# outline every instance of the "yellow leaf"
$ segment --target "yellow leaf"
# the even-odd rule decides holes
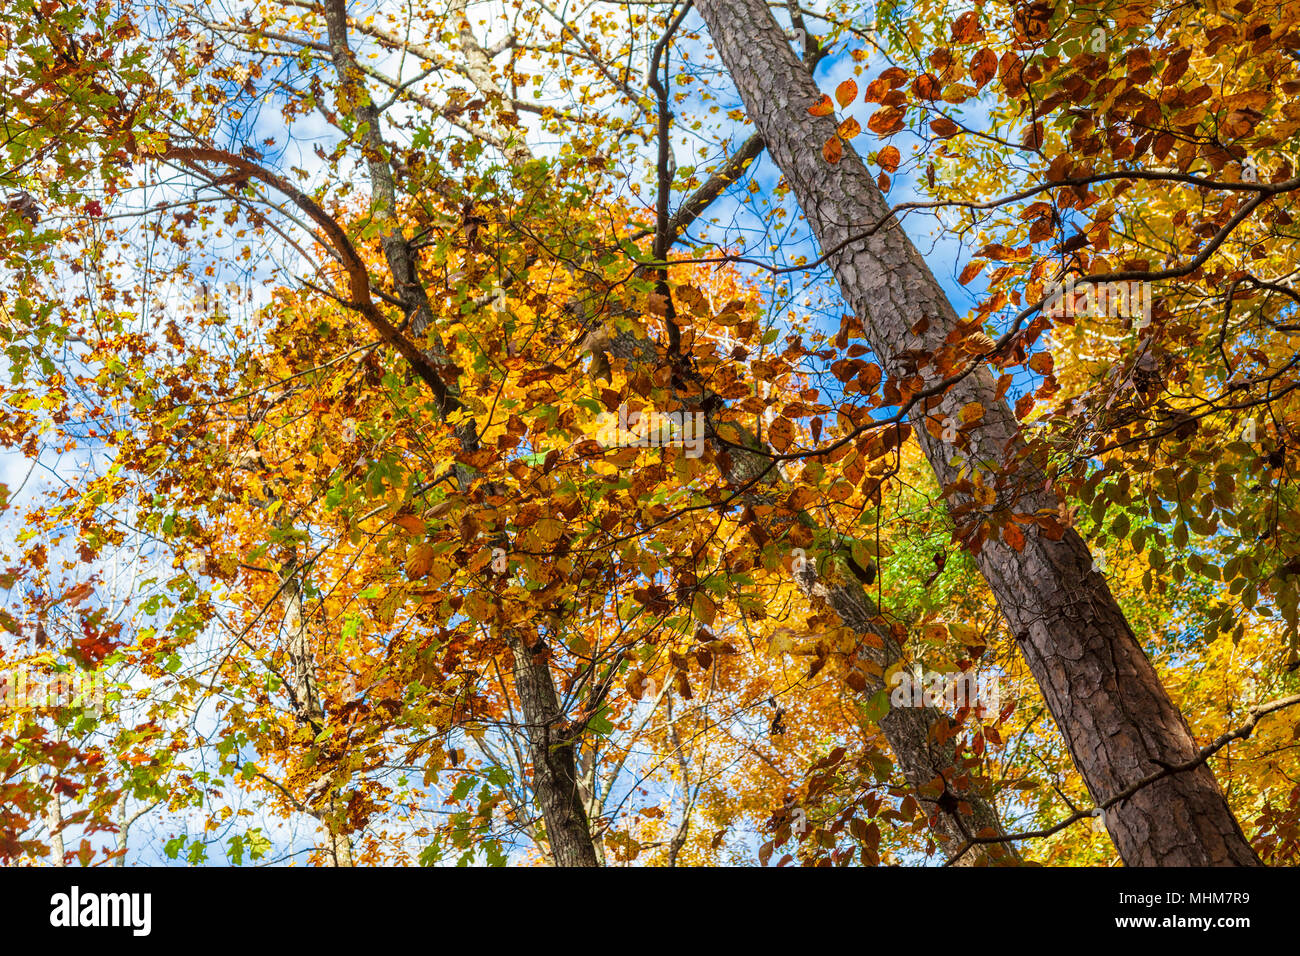
[[[545,542],[552,543],[558,540],[563,533],[565,525],[562,521],[554,518],[542,518],[535,524],[534,531]]]
[[[409,578],[416,579],[426,577],[431,567],[434,556],[433,547],[427,543],[423,543],[412,549],[408,555],[406,565],[406,572]]]
[[[792,632],[785,628],[779,628],[769,637],[768,652],[771,656],[778,656],[792,652],[797,645]]]
[[[701,592],[697,592],[693,601],[693,611],[696,617],[707,626],[712,626],[716,615],[716,606],[709,596]]]

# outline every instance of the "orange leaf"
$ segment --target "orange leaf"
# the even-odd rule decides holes
[[[395,519],[395,523],[408,533],[414,535],[423,534],[425,530],[425,522],[420,518],[414,515],[407,514],[399,516]]]
[[[851,117],[845,119],[840,125],[837,130],[837,134],[841,140],[846,142],[852,139],[861,132],[861,127],[856,119]]]
[[[820,117],[831,115],[834,111],[834,106],[829,96],[823,94],[816,104],[810,107],[808,111],[811,115]]]
[[[850,78],[844,81],[837,86],[835,92],[835,98],[841,107],[846,107],[857,97],[858,87],[854,79]]]
[[[433,546],[423,543],[412,550],[408,556],[406,564],[406,572],[409,578],[414,579],[424,578],[429,572],[434,558]]]
[[[959,282],[964,285],[969,283],[973,279],[981,272],[984,264],[980,262],[976,261],[968,264],[962,271],[959,277]]]
[[[1022,551],[1026,542],[1023,532],[1014,524],[1009,524],[1004,528],[1003,537],[1005,542],[1018,552]]]
[[[886,81],[893,89],[901,86],[906,82],[908,74],[905,70],[895,66],[884,70],[880,75],[879,79]]]
[[[896,171],[901,159],[900,151],[895,147],[891,145],[884,148],[878,153],[877,161],[883,170],[892,173]]]
[[[822,149],[822,154],[825,160],[831,164],[835,164],[839,162],[842,156],[842,145],[838,137],[832,137],[826,141]]]

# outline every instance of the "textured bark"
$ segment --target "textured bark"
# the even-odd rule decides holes
[[[529,751],[534,770],[533,788],[546,824],[546,833],[555,862],[558,866],[598,866],[598,860],[591,834],[576,766],[576,749],[573,741],[564,735],[559,704],[552,675],[540,647],[527,647],[517,634],[511,640],[516,688],[528,725]]]
[[[917,796],[932,814],[932,830],[949,858],[961,852],[956,865],[975,865],[983,862],[1005,865],[1019,863],[1019,854],[1013,843],[982,844],[972,852],[964,852],[971,837],[1005,835],[995,809],[976,783],[960,787],[954,741],[938,742],[932,730],[949,725],[949,717],[934,707],[895,707],[891,700],[889,709],[879,723],[910,787],[919,791],[940,776],[945,783],[938,800]],[[843,623],[861,635],[875,634],[884,645],[880,648],[865,646],[865,651],[884,673],[900,659],[902,649],[887,628],[881,625],[877,609],[856,581],[830,585],[818,579],[815,568],[810,562],[798,577],[800,586],[807,594],[831,607]],[[885,688],[882,681],[869,682],[865,693],[870,696]]]
[[[896,221],[865,239],[848,240],[887,218],[887,205],[857,153],[849,146],[836,166],[824,162],[819,149],[835,132],[835,121],[807,113],[821,94],[761,0],[699,0],[696,5],[756,127],[803,209],[848,302],[862,322],[869,343],[889,373],[902,374],[904,350],[937,351],[959,320],[938,283]],[[1161,767],[1190,761],[1197,749],[1188,726],[1168,696],[1099,573],[1082,539],[1071,530],[1056,542],[1027,527],[1025,548],[1018,553],[1000,541],[986,543],[977,558],[1093,798],[1099,803]],[[1207,766],[1162,778],[1106,812],[1106,825],[1124,861],[1130,865],[1256,865],[1260,862],[1242,832]],[[985,410],[983,421],[969,432],[973,446],[965,457],[999,461],[1019,451],[1016,418],[996,393],[989,369],[982,366],[947,391],[937,415],[954,417],[965,404],[978,401]],[[929,435],[917,410],[913,417],[919,441],[944,486],[956,476],[950,461],[958,449]],[[1018,512],[1056,511],[1059,503],[1026,463]],[[931,324],[921,336],[909,332],[922,317]],[[938,377],[930,368],[926,385]]]

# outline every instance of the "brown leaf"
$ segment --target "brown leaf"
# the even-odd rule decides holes
[[[980,25],[978,13],[972,11],[967,11],[958,16],[951,28],[952,41],[959,43],[971,42],[981,35],[982,31]]]
[[[902,111],[896,107],[886,107],[874,113],[868,122],[868,128],[879,136],[888,136],[898,132],[904,128],[903,115]]]
[[[878,153],[877,161],[881,168],[887,172],[892,173],[896,171],[901,160],[901,155],[899,150],[895,147],[891,145],[884,148]]]
[[[932,121],[930,125],[931,130],[937,135],[943,138],[948,138],[955,135],[960,131],[960,127],[953,121],[945,117],[941,117]]]
[[[916,78],[912,87],[914,95],[921,99],[936,100],[942,98],[942,85],[937,77],[929,73],[923,73]]]
[[[835,164],[839,162],[842,157],[843,150],[841,141],[836,135],[827,140],[822,149],[822,154],[825,160],[831,164]]]
[[[970,73],[978,88],[982,88],[987,83],[997,74],[998,66],[998,60],[995,54],[987,48],[983,48],[974,55],[970,63]]]

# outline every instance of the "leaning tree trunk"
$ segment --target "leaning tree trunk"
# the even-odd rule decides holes
[[[973,837],[985,840],[1005,835],[985,779],[976,778],[959,767],[954,736],[935,732],[952,724],[950,718],[935,707],[896,707],[891,698],[879,725],[906,780],[921,805],[927,808],[931,834],[948,859],[961,866],[1020,864],[1020,854],[1013,843],[998,841],[972,845]],[[883,676],[902,656],[902,648],[874,603],[857,580],[829,581],[819,576],[815,562],[809,561],[795,575],[795,583],[811,603],[827,606],[860,638],[859,654],[874,663],[882,677],[870,676],[864,692],[867,697],[886,689]],[[743,434],[742,443],[757,450],[743,451],[732,442],[719,457],[719,470],[730,485],[745,489],[741,499],[755,512],[769,512],[773,503],[772,487],[781,479],[767,448],[737,422],[732,422]],[[625,331],[614,336],[610,351],[632,368],[658,361],[654,344]],[[720,396],[706,391],[704,402],[716,408],[713,419],[723,415],[727,403]],[[718,452],[723,452],[711,420],[708,435]],[[774,537],[786,529],[772,526],[764,530]],[[935,788],[939,791],[933,798],[925,794]]]
[[[977,556],[978,566],[991,587],[1094,800],[1101,804],[1145,777],[1194,759],[1198,749],[1186,722],[1168,696],[1080,538],[1072,529],[1054,542],[1033,527],[1020,553],[999,540],[988,541]],[[839,164],[825,163],[819,147],[836,133],[834,120],[807,112],[821,94],[762,0],[698,0],[697,6],[752,119],[806,215],[845,296],[860,319],[869,343],[889,373],[902,376],[905,350],[938,351],[959,319],[919,253],[895,221],[864,239],[851,240],[866,227],[888,219],[888,207],[859,156],[848,146]],[[1124,861],[1130,865],[1259,865],[1259,860],[1243,834],[1209,768],[1199,763],[1195,769],[1164,775],[1106,811],[1105,823]],[[949,389],[940,407],[940,418],[976,401],[985,408],[983,420],[969,431],[972,448],[966,459],[998,460],[1020,451],[1015,417],[996,391],[988,368],[982,365]],[[929,435],[920,408],[912,415],[918,438],[941,483],[947,487],[957,475],[950,461],[958,449]],[[1023,485],[1034,489],[1019,501],[1021,512],[1056,511],[1058,502],[1026,464]],[[918,336],[909,331],[924,317],[930,327]],[[938,377],[930,369],[927,386]]]

